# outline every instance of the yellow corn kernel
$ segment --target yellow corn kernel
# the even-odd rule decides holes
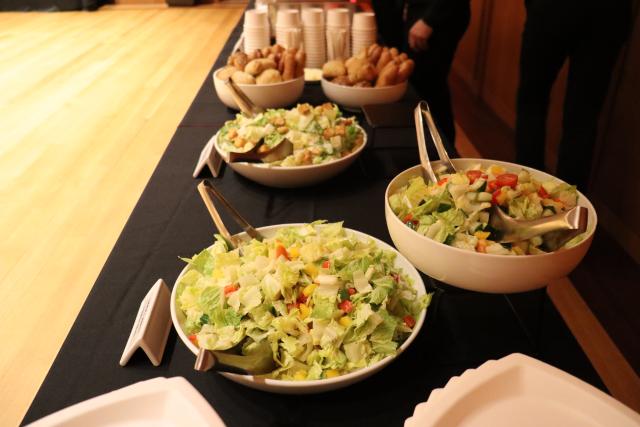
[[[339,371],[335,369],[325,370],[325,377],[327,378],[331,378],[336,377],[340,375]]]
[[[480,231],[476,231],[474,234],[475,237],[482,240],[486,240],[489,237],[490,233],[491,232]]]
[[[339,319],[339,324],[346,328],[347,327],[351,325],[352,321],[352,319],[348,316],[344,316]]]
[[[302,291],[304,296],[309,297],[314,291],[317,287],[318,285],[314,283],[307,285]]]
[[[212,277],[215,279],[219,279],[225,276],[222,270],[217,268],[212,271]]]
[[[298,370],[294,375],[294,380],[305,380],[307,376],[307,373],[303,370]]]
[[[298,308],[299,310],[299,315],[301,319],[303,319],[307,318],[310,314],[311,310],[306,304],[302,303],[300,303]]]
[[[311,263],[309,263],[305,265],[304,270],[308,275],[315,279],[315,278],[318,274],[318,267]]]
[[[299,250],[297,247],[292,247],[288,249],[288,253],[291,259],[297,259],[299,256],[300,255]]]
[[[505,173],[506,171],[503,167],[496,165],[492,165],[489,170],[489,171],[492,175],[497,176]]]

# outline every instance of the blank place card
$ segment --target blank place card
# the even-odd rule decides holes
[[[193,178],[197,178],[200,174],[205,166],[208,166],[213,176],[217,178],[221,169],[223,160],[222,157],[214,147],[216,136],[214,135],[208,142],[203,149],[200,155],[196,166],[193,173]]]
[[[161,362],[171,325],[170,306],[170,292],[168,287],[162,279],[158,280],[149,291],[143,300],[138,312],[130,335],[120,361],[120,366],[125,366],[138,348],[142,348],[155,367],[158,366]]]

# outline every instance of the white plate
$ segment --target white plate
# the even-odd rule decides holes
[[[29,427],[81,427],[85,426],[100,427],[178,427],[182,426],[199,427],[225,427],[224,423],[208,403],[190,383],[182,377],[167,378],[159,377],[150,380],[139,382],[71,406],[32,423]]]
[[[228,163],[228,153],[219,146],[217,140],[217,133],[214,137],[216,138],[214,145],[215,148],[225,161],[234,171],[247,178],[263,185],[280,188],[294,188],[312,185],[328,179],[340,173],[350,166],[362,152],[367,143],[367,135],[363,128],[358,125],[358,127],[364,136],[364,141],[356,150],[341,158],[324,163],[313,165],[289,166],[277,166],[265,163],[256,163],[242,162]]]
[[[443,389],[435,389],[427,401],[416,406],[413,416],[405,420],[405,427],[508,427],[551,426],[566,427],[610,426],[623,427],[640,426],[640,415],[596,388],[565,372],[535,359],[515,352],[497,361],[488,361],[475,370],[467,370],[461,376],[452,378]]]
[[[426,311],[422,311],[411,334],[399,348],[396,356],[389,356],[370,366],[344,375],[328,379],[296,381],[290,381],[260,378],[252,376],[227,373],[220,373],[226,378],[249,387],[265,391],[286,394],[306,394],[317,393],[337,389],[360,381],[379,371],[400,355],[403,351],[407,349],[419,333],[424,323]],[[424,295],[426,290],[420,275],[407,259],[399,253],[392,247],[384,242],[366,234],[352,229],[345,228],[347,233],[355,235],[360,239],[372,239],[380,249],[396,252],[395,266],[403,270],[409,277],[413,283],[418,295]],[[187,272],[188,266],[186,266],[179,275],[173,287],[170,306],[173,323],[182,342],[196,355],[199,349],[188,338],[182,327],[185,317],[182,311],[177,308],[176,300],[177,296],[176,291],[183,275]],[[263,227],[257,229],[267,238],[275,235],[278,229],[286,227],[299,226],[303,224],[282,224]],[[237,237],[246,238],[246,233],[239,233]],[[203,373],[203,375],[213,375],[210,373]]]

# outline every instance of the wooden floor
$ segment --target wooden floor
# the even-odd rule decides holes
[[[133,207],[176,128],[245,6],[229,5],[171,9],[165,7],[121,10],[114,9],[88,13],[0,13],[0,237],[0,386],[0,425],[17,425],[37,391]]]

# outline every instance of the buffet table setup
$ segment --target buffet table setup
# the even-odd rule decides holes
[[[159,366],[153,366],[142,351],[135,352],[125,366],[118,365],[142,300],[160,277],[172,289],[186,263],[180,258],[190,258],[215,242],[216,229],[198,191],[198,184],[205,178],[256,228],[281,224],[302,224],[324,219],[330,223],[343,221],[344,227],[362,232],[394,247],[385,218],[385,193],[392,179],[420,162],[412,118],[396,125],[371,127],[361,112],[343,111],[344,117],[355,117],[367,139],[359,154],[346,169],[325,181],[295,188],[275,188],[256,183],[225,165],[216,178],[205,168],[196,179],[191,175],[205,144],[237,114],[220,101],[214,89],[213,74],[226,65],[242,33],[242,22],[233,33],[181,122],[114,247],[58,355],[22,423],[30,423],[66,407],[112,391],[158,377],[183,377],[197,390],[227,426],[263,425],[268,426],[350,426],[357,422],[369,426],[396,426],[422,411],[415,407],[428,399],[433,391],[454,383],[453,378],[472,378],[486,362],[506,358],[507,364],[523,363],[542,372],[560,372],[531,359],[535,358],[606,392],[606,388],[542,288],[519,293],[481,292],[450,286],[419,272],[427,292],[433,293],[422,326],[405,349],[390,363],[371,376],[343,387],[316,393],[312,390],[276,392],[255,390],[214,372],[194,371],[195,355],[172,327]],[[319,106],[329,102],[320,84],[307,82],[297,103]],[[414,107],[420,100],[409,85],[399,104]],[[235,233],[231,216],[223,214],[224,223]],[[455,158],[455,148],[445,141],[446,150]],[[466,269],[465,263],[459,260],[457,268]],[[509,399],[497,393],[495,399]]]

